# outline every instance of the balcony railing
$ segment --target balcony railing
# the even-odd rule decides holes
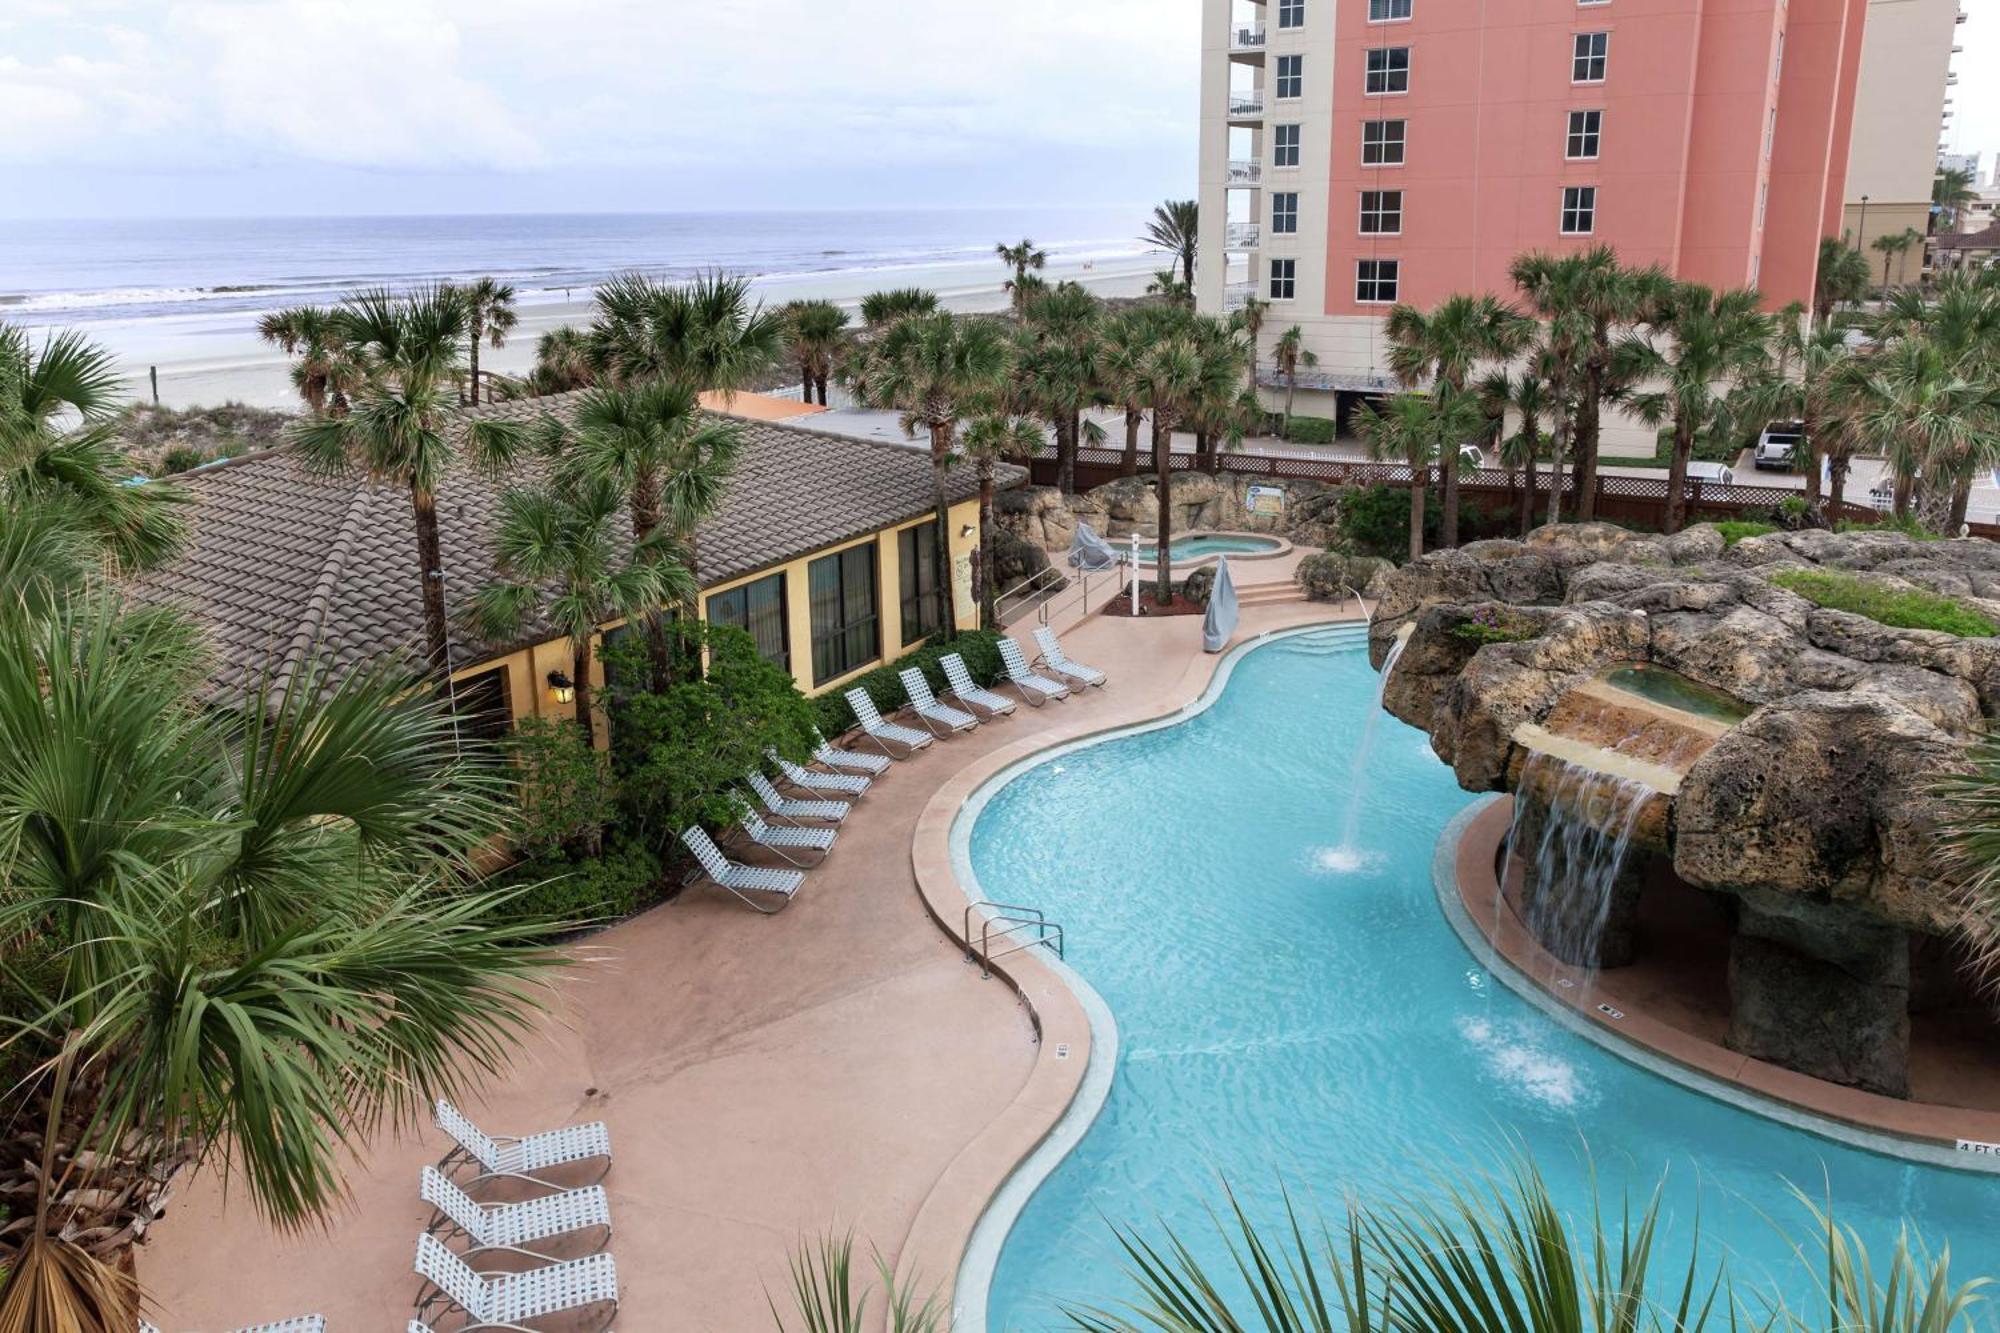
[[[1256,250],[1261,245],[1261,225],[1257,223],[1232,223],[1227,226],[1225,233],[1225,244],[1227,249],[1234,251]]]
[[[1230,185],[1253,185],[1260,183],[1262,172],[1261,163],[1255,160],[1232,160],[1227,163],[1225,182]]]
[[[1228,113],[1232,118],[1261,118],[1265,113],[1265,98],[1262,92],[1253,93],[1231,93],[1229,98]]]
[[[1262,20],[1237,21],[1231,25],[1229,43],[1231,51],[1261,51],[1266,47],[1267,34],[1266,23]]]
[[[1224,291],[1224,309],[1231,312],[1244,308],[1257,292],[1256,284],[1248,282],[1229,284]]]
[[[1297,389],[1325,392],[1341,391],[1384,394],[1396,392],[1401,384],[1393,377],[1370,372],[1300,369],[1294,373]],[[1269,388],[1280,389],[1292,387],[1287,378],[1272,363],[1260,362],[1257,368],[1258,385]]]

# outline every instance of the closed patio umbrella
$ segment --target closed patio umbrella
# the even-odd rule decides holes
[[[1204,625],[1204,650],[1210,653],[1221,652],[1235,632],[1239,617],[1237,600],[1226,557],[1220,557],[1218,561],[1214,583],[1208,603]]]
[[[1072,566],[1086,571],[1107,569],[1119,563],[1120,556],[1086,524],[1079,522],[1068,559]]]

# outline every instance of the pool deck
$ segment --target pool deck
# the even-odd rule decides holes
[[[1512,799],[1492,801],[1467,827],[1456,852],[1457,891],[1471,924],[1525,979],[1598,1030],[1700,1075],[1834,1122],[1946,1149],[1956,1149],[1960,1140],[2000,1145],[2000,1068],[1991,1031],[1959,1031],[1943,1025],[1918,1024],[1912,1031],[1911,1100],[1892,1098],[1824,1081],[1731,1051],[1722,1042],[1728,1026],[1725,938],[1674,919],[1648,923],[1656,947],[1632,966],[1595,974],[1567,965],[1545,951],[1499,894],[1496,860],[1512,819]]]
[[[1012,762],[1051,744],[1177,712],[1206,688],[1220,658],[1200,653],[1201,617],[1090,619],[1063,632],[1072,655],[1111,674],[1108,688],[996,721],[898,764],[857,807],[833,853],[785,913],[765,919],[705,886],[577,945],[548,1017],[509,1072],[466,1105],[490,1132],[522,1133],[591,1118],[607,1122],[616,1156],[607,1184],[623,1300],[618,1329],[735,1332],[771,1327],[765,1292],[787,1290],[787,1258],[801,1239],[849,1229],[919,1289],[950,1293],[967,1238],[990,1197],[1069,1105],[1087,1064],[1089,1036],[1073,997],[1032,954],[1007,960],[1007,977],[982,982],[939,922],[956,931],[962,905],[949,865],[949,823],[965,795]],[[417,1200],[417,1172],[447,1147],[428,1125],[370,1144],[348,1171],[349,1204],[328,1226],[297,1237],[275,1233],[211,1171],[188,1183],[138,1255],[153,1321],[167,1331],[227,1328],[309,1312],[324,1313],[333,1332],[403,1327],[417,1285],[409,1261],[429,1211]],[[1341,608],[1290,599],[1245,604],[1237,642],[1274,630],[1341,618]],[[1277,596],[1297,558],[1261,562],[1239,582]]]

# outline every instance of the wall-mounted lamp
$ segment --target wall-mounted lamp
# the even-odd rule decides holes
[[[960,535],[962,539],[972,537],[976,531],[976,526],[971,524],[967,524],[962,527]]]
[[[555,670],[548,673],[547,680],[551,695],[555,702],[562,705],[573,704],[575,697],[575,684],[568,675],[559,670]]]

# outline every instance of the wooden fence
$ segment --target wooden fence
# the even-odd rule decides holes
[[[1237,476],[1318,481],[1333,486],[1410,486],[1412,471],[1406,464],[1226,453],[1216,459],[1218,470]],[[1664,528],[1669,490],[1664,470],[1658,478],[1599,473],[1593,514],[1599,520],[1656,530]],[[1803,494],[1799,489],[1771,486],[1730,484],[1689,477],[1686,495],[1687,523],[1741,518],[1747,512],[1770,510]],[[1490,508],[1517,512],[1526,491],[1525,473],[1485,468],[1461,474],[1460,495]],[[1086,491],[1124,476],[1121,449],[1079,449],[1074,473],[1077,490]],[[1053,447],[1044,448],[1030,463],[1031,480],[1038,485],[1057,484],[1057,456]],[[1577,511],[1575,475],[1566,469],[1555,478],[1562,489],[1561,509],[1564,519],[1573,519]],[[1533,497],[1537,517],[1546,513],[1551,475],[1547,469],[1538,469]],[[1172,471],[1198,471],[1204,461],[1192,452],[1174,452],[1169,459]],[[1876,509],[1846,502],[1838,519],[1866,522],[1879,518]],[[2000,540],[2000,524],[1970,524],[1974,536]],[[1140,476],[1153,476],[1152,454],[1142,451]],[[1438,468],[1428,469],[1426,486],[1437,487],[1440,481]]]

